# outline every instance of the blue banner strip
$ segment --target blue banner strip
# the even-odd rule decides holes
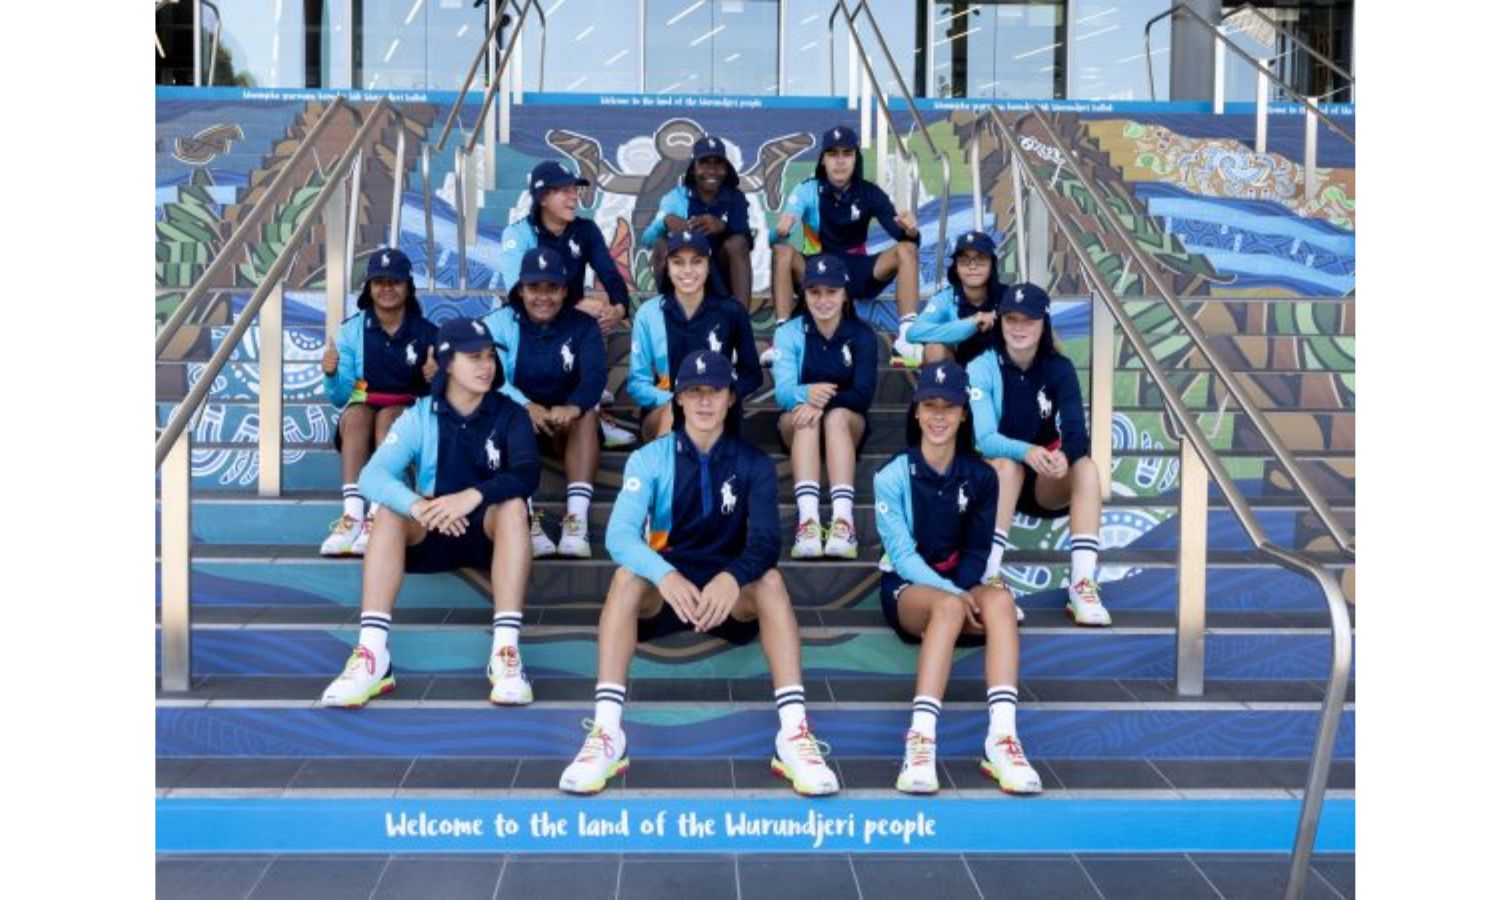
[[[1082,800],[1000,797],[991,800],[847,799],[807,800],[619,799],[604,798],[375,800],[371,799],[158,799],[156,803],[156,851],[162,853],[389,853],[516,852],[539,853],[620,852],[823,852],[922,853],[941,852],[1289,852],[1300,807],[1295,799],[1219,800]],[[1353,799],[1328,799],[1324,804],[1316,845],[1319,852],[1354,852],[1355,808]]]

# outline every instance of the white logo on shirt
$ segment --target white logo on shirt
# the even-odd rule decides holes
[[[964,489],[966,485],[960,485],[957,496],[957,500],[958,512],[961,514],[965,513],[969,502],[969,498]]]
[[[982,400],[984,396],[983,391],[972,386],[969,390],[969,396],[972,401],[977,401]]]
[[[704,359],[701,357],[695,360],[695,367],[697,374],[704,374],[707,368]]]
[[[851,350],[849,345],[846,341],[842,347],[842,356],[846,368],[851,367],[853,363]]]
[[[860,212],[856,202],[851,202],[850,209],[850,216],[851,220],[858,219],[860,215]]]
[[[1051,401],[1045,394],[1044,389],[1039,389],[1037,396],[1037,402],[1039,414],[1044,418],[1050,418],[1052,414],[1053,408]]]
[[[500,465],[501,458],[499,449],[494,442],[494,436],[490,435],[486,440],[484,447],[489,467],[493,470],[498,469]]]
[[[876,503],[877,512],[882,515],[887,515],[890,511],[888,504],[883,501]]]
[[[417,364],[417,354],[416,354],[414,342],[408,344],[405,353],[405,357],[407,365],[414,366]]]
[[[707,337],[708,346],[711,351],[718,353],[722,353],[722,342],[718,335],[718,326],[716,325],[709,333]]]
[[[581,249],[575,240],[570,239],[568,243],[571,252],[574,257],[577,258],[581,256]]]
[[[517,245],[515,238],[508,238],[504,244],[504,249],[508,250],[512,250],[516,249]]]
[[[623,490],[630,492],[639,491],[642,485],[641,480],[637,477],[630,477],[624,482]]]
[[[732,486],[732,482],[735,476],[732,476],[722,484],[720,488],[721,504],[721,513],[727,516],[733,513],[737,503],[737,497],[734,492]]]
[[[393,429],[387,436],[383,442],[383,445],[394,445],[399,444],[400,440],[398,435]]]
[[[575,357],[571,347],[571,337],[561,346],[560,351],[563,362],[563,367],[565,372],[572,372],[574,367]]]

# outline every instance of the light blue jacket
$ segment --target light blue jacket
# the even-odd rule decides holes
[[[324,375],[324,389],[329,403],[335,407],[342,408],[348,404],[356,382],[364,370],[364,343],[365,311],[361,310],[344,321],[340,326],[335,339],[335,347],[339,356],[338,368],[334,376]]]
[[[670,433],[648,443],[631,454],[626,463],[623,482],[608,523],[606,533],[606,549],[615,561],[633,573],[657,585],[668,574],[677,570],[658,553],[671,531],[675,473],[675,443],[679,435]],[[649,541],[646,536],[648,521],[651,530]]]
[[[970,381],[970,403],[977,449],[986,458],[1006,458],[1021,462],[1025,461],[1026,454],[1032,445],[1026,441],[1009,437],[1001,432],[999,426],[1004,410],[1004,387],[996,353],[992,348],[982,353],[969,362],[966,368]]]
[[[901,453],[876,472],[874,480],[876,507],[876,523],[884,551],[880,566],[883,571],[893,571],[907,582],[931,587],[955,594],[961,593],[961,589],[931,568],[918,552],[911,524],[915,520],[912,508],[909,466],[906,453]]]
[[[908,340],[917,343],[937,343],[951,345],[959,343],[973,336],[978,330],[973,316],[959,317],[958,312],[958,303],[968,301],[959,299],[952,285],[948,285],[931,297],[923,311],[912,324],[908,332]]]

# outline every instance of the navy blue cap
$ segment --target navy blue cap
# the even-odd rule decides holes
[[[457,352],[473,352],[495,345],[491,332],[482,320],[475,318],[457,318],[446,321],[439,327],[436,339],[436,354],[440,363],[444,362]]]
[[[988,254],[994,254],[996,248],[994,242],[986,232],[977,230],[967,232],[956,239],[953,254],[955,261],[959,253],[970,250]]]
[[[831,149],[841,148],[858,149],[859,145],[858,132],[844,126],[836,126],[823,134],[820,152],[825,152]]]
[[[706,236],[691,230],[669,232],[667,239],[667,255],[669,256],[684,248],[691,248],[701,255],[707,257],[712,255],[711,246]]]
[[[951,359],[925,365],[919,369],[916,389],[913,394],[913,401],[918,403],[928,399],[942,399],[953,405],[965,405],[969,398],[969,380],[965,369]]]
[[[409,258],[399,249],[391,248],[380,248],[370,256],[367,263],[366,280],[380,277],[405,282],[410,279],[411,265]]]
[[[551,283],[561,285],[566,284],[567,275],[564,263],[560,255],[548,248],[538,247],[527,251],[523,256],[520,273],[516,284]]]
[[[534,199],[539,199],[544,192],[548,190],[573,186],[582,187],[590,185],[591,181],[573,174],[556,161],[550,160],[538,164],[531,172],[528,181],[529,191]]]
[[[701,386],[706,386],[717,389],[733,387],[734,381],[733,367],[727,358],[721,354],[710,350],[698,350],[689,354],[680,365],[675,382],[675,390],[679,392]]]
[[[1050,311],[1050,298],[1044,289],[1032,283],[1025,283],[1005,287],[995,310],[998,317],[1011,313],[1019,313],[1031,319],[1042,319],[1047,317]]]
[[[723,140],[713,136],[705,136],[694,143],[692,150],[694,162],[708,157],[718,157],[728,161],[727,149]]]
[[[821,254],[809,258],[806,262],[803,281],[804,289],[813,286],[825,286],[843,288],[847,287],[848,277],[846,264],[838,254]]]

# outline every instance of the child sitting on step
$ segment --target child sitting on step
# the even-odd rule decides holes
[[[379,504],[364,563],[359,640],[343,671],[327,688],[320,702],[329,707],[358,707],[396,687],[387,641],[391,615],[405,572],[430,573],[472,566],[487,571],[492,585],[494,612],[492,645],[488,668],[491,702],[504,705],[530,704],[533,691],[522,667],[518,644],[523,604],[531,563],[525,503],[537,487],[541,465],[527,412],[497,389],[498,366],[493,337],[481,320],[461,318],[445,322],[437,334],[436,373],[432,394],[404,411],[359,477],[361,490]],[[415,484],[408,487],[405,472],[415,467]]]
[[[776,330],[773,372],[777,405],[782,411],[778,424],[781,441],[790,450],[798,520],[791,556],[795,559],[856,558],[858,545],[853,518],[854,478],[858,450],[867,434],[866,415],[875,394],[878,342],[872,327],[857,318],[846,285],[849,277],[842,258],[831,253],[808,259],[804,284],[804,298],[795,315]],[[821,461],[826,456],[833,510],[825,544],[819,516]]]
[[[911,724],[905,739],[905,756],[895,787],[907,793],[928,794],[938,791],[936,725],[951,669],[954,647],[983,645],[990,725],[984,742],[982,767],[1007,793],[1036,793],[1042,790],[1038,775],[1028,763],[1018,739],[1015,721],[1019,664],[1019,641],[1013,594],[1002,584],[982,584],[985,554],[994,519],[995,474],[973,450],[973,429],[967,417],[968,380],[963,369],[950,360],[922,366],[908,415],[907,447],[875,474],[876,522],[886,554],[882,561],[881,602],[885,619],[904,642],[920,644]]]
[[[409,258],[397,248],[381,248],[369,257],[364,284],[357,301],[358,312],[344,321],[333,340],[329,341],[322,360],[325,393],[330,404],[340,408],[334,442],[340,454],[343,478],[343,511],[319,549],[323,556],[360,556],[365,552],[373,517],[356,482],[374,447],[384,440],[392,424],[403,411],[426,393],[437,368],[432,356],[436,326],[425,318],[416,295]]]
[[[667,233],[689,230],[707,236],[712,249],[711,265],[713,281],[748,309],[751,297],[751,251],[753,247],[753,235],[750,229],[748,200],[739,188],[739,175],[727,157],[724,142],[719,137],[705,136],[694,143],[692,160],[680,184],[663,197],[656,216],[641,236],[641,244],[652,249],[652,264],[658,286],[666,284]]]
[[[908,332],[910,340],[924,344],[924,360],[931,362],[953,357],[962,366],[992,345],[996,318],[995,309],[1006,286],[999,279],[999,262],[994,243],[987,233],[975,230],[958,237],[947,275],[947,285],[933,295]]]

